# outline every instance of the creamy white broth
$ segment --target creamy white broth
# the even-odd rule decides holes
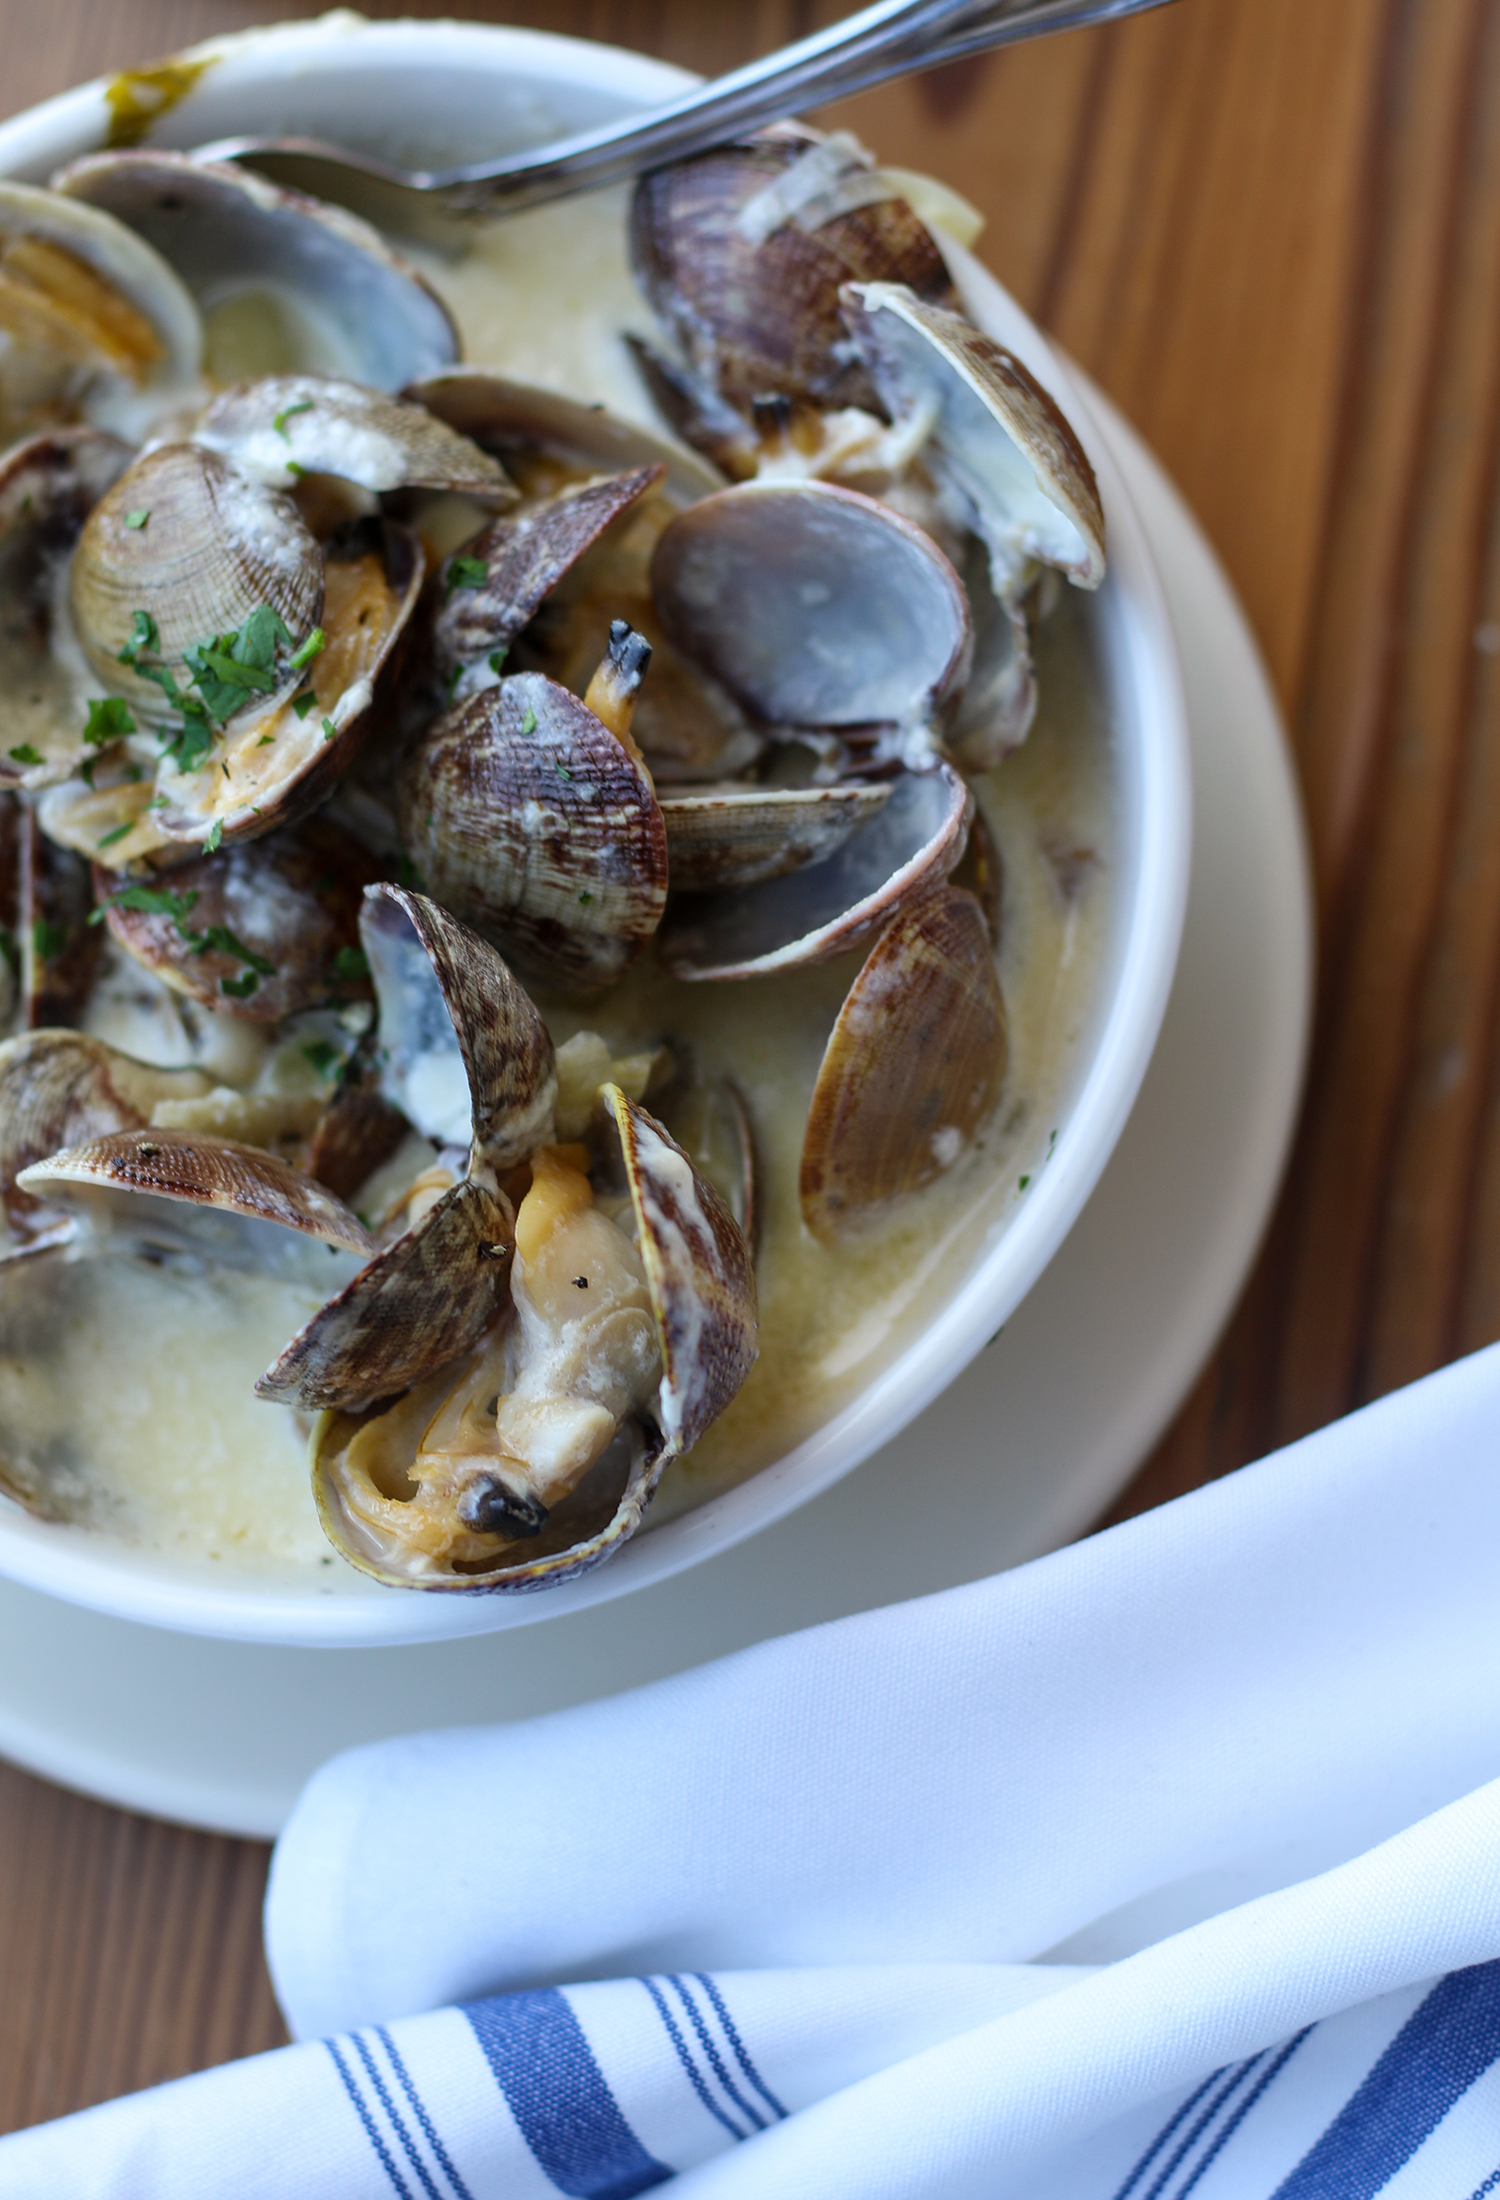
[[[1010,1068],[996,1117],[954,1170],[848,1245],[820,1246],[801,1224],[797,1186],[803,1123],[826,1038],[861,958],[759,980],[689,985],[667,977],[649,954],[619,987],[582,1005],[543,1003],[555,1040],[596,1029],[616,1053],[685,1040],[701,1073],[734,1077],[752,1116],[759,1162],[761,1357],[738,1397],[688,1458],[669,1467],[643,1532],[763,1467],[820,1424],[931,1320],[1015,1213],[1046,1159],[1087,1053],[1110,919],[1113,764],[1085,601],[1067,589],[1037,636],[1041,709],[1025,746],[974,785],[1002,857],[1005,896],[998,964],[1009,1024]],[[183,1278],[159,1271],[135,1289],[135,1263],[73,1264],[65,1285],[70,1340],[26,1386],[8,1365],[0,1374],[0,1429],[58,1432],[65,1401],[90,1391],[69,1434],[52,1506],[96,1532],[161,1552],[205,1556],[251,1573],[327,1579],[328,1552],[312,1506],[299,1418],[253,1398],[253,1381],[313,1309],[302,1286],[234,1277],[211,1289],[212,1337],[193,1350],[173,1322]],[[619,333],[652,325],[628,271],[622,191],[613,191],[520,215],[479,234],[464,261],[424,263],[460,325],[466,360],[597,403],[661,432]],[[414,1140],[399,1164],[353,1203],[373,1216],[424,1158]],[[252,1085],[267,1074],[250,1046],[241,1065],[231,1041],[210,1046],[216,1077]],[[108,1011],[90,1022],[123,1045],[124,976]],[[103,1403],[119,1375],[128,1411]]]

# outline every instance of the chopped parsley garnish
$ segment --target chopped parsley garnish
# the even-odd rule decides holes
[[[591,904],[594,897],[591,891],[584,890],[579,892],[577,898],[579,905],[586,906]]]
[[[350,982],[365,978],[369,973],[368,958],[360,947],[346,945],[338,949],[334,957],[334,970],[339,977]]]
[[[268,732],[261,735],[256,744],[257,746],[274,745],[274,735]]]
[[[313,689],[307,689],[293,699],[292,708],[299,720],[304,720],[315,706],[317,699]]]
[[[136,732],[136,724],[127,704],[119,697],[90,700],[83,738],[88,745],[103,747]]]
[[[329,1042],[318,1040],[302,1045],[301,1053],[319,1075],[325,1078],[331,1078],[342,1064],[343,1058],[338,1049]]]
[[[322,720],[322,730],[325,743],[335,739],[339,730],[331,718],[324,716]]]
[[[279,649],[292,649],[292,636],[278,612],[264,603],[253,610],[239,629],[209,637],[182,650],[182,666],[188,676],[188,691],[181,690],[170,667],[162,661],[159,629],[149,613],[141,609],[134,612],[131,635],[118,656],[140,676],[156,685],[183,723],[177,732],[160,736],[164,753],[185,773],[197,769],[211,750],[215,732],[256,693],[273,693],[279,682],[276,660]],[[316,629],[301,646],[305,650],[321,630]]]
[[[66,929],[39,918],[33,923],[33,951],[40,961],[56,960],[64,951],[67,941]]]
[[[226,955],[246,965],[252,973],[267,977],[275,975],[275,965],[239,939],[226,925],[212,925],[200,934],[184,934],[195,954],[213,952]]]
[[[125,838],[134,828],[135,820],[127,820],[125,823],[111,830],[96,843],[96,852],[101,852]]]
[[[149,509],[140,509],[129,512],[126,516],[125,527],[131,531],[140,531],[147,526],[150,516]]]
[[[501,674],[504,663],[508,653],[508,644],[490,653],[488,660],[489,669],[498,676]]]
[[[290,657],[290,668],[297,671],[304,669],[326,646],[326,633],[321,627],[315,626],[304,641]]]
[[[454,667],[446,677],[445,686],[446,699],[451,702],[465,669],[461,664]]]
[[[44,758],[31,743],[23,743],[10,748],[9,753],[11,760],[28,767],[43,764]]]
[[[109,909],[118,907],[171,918],[180,931],[184,931],[184,921],[200,898],[196,889],[181,894],[168,889],[158,889],[142,884],[132,884],[100,905],[90,915],[89,924],[101,923]]]
[[[445,599],[460,591],[478,589],[488,579],[489,569],[487,561],[464,555],[454,556],[449,565],[445,583]]]
[[[290,440],[286,424],[291,418],[314,409],[314,401],[310,398],[293,403],[275,414],[273,421],[274,430],[285,440]]]
[[[519,731],[521,738],[527,737],[536,730],[538,721],[536,712],[534,708],[528,707],[523,717]]]
[[[216,853],[222,843],[223,833],[223,825],[222,820],[215,820],[206,839],[202,845],[201,852],[205,854]]]
[[[560,762],[554,761],[554,772],[561,778],[567,781],[571,781],[573,776],[570,770]],[[523,728],[523,732],[527,729]]]
[[[236,998],[247,998],[257,990],[260,979],[254,970],[249,970],[237,979],[221,978],[220,985],[223,994]]]
[[[305,478],[307,469],[299,463],[293,459],[287,459],[285,463],[286,469],[295,479]]]
[[[1018,1191],[1024,1192],[1028,1188],[1031,1181],[1030,1174],[1019,1176],[1018,1183]]]

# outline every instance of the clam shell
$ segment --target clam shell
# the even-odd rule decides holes
[[[209,1135],[154,1128],[121,1130],[63,1150],[19,1172],[19,1188],[75,1213],[95,1230],[124,1233],[149,1242],[163,1232],[168,1244],[183,1244],[225,1263],[307,1271],[307,1258],[296,1250],[295,1240],[369,1259],[378,1249],[375,1239],[343,1204],[301,1172],[265,1150]],[[336,1270],[328,1269],[329,1280],[343,1281]]]
[[[460,553],[468,565],[482,564],[487,570],[479,585],[455,587],[455,561],[449,560],[439,578],[446,599],[435,623],[433,642],[437,671],[445,680],[465,667],[507,648],[552,589],[624,513],[662,479],[666,468],[655,465],[580,483],[496,521]]]
[[[27,804],[19,820],[17,925],[21,986],[21,1021],[29,1028],[74,1023],[87,1001],[103,944],[98,928],[90,924],[92,898],[87,865],[73,852],[52,843],[41,830],[34,808]]]
[[[265,360],[267,371],[300,370],[341,375],[389,392],[453,363],[460,349],[451,318],[436,295],[371,226],[344,210],[283,190],[247,169],[153,150],[89,154],[54,177],[54,190],[104,210],[142,237],[178,273],[208,322],[227,305],[247,298],[270,301],[277,357]]]
[[[960,688],[968,673],[971,647],[968,607],[957,574],[926,534],[871,498],[828,483],[753,483],[724,490],[679,514],[663,532],[653,559],[651,589],[668,638],[720,681],[740,703],[767,722],[818,727],[925,726]]]
[[[497,1315],[505,1294],[514,1244],[514,1217],[508,1201],[499,1192],[471,1178],[455,1186],[409,1231],[380,1253],[304,1327],[256,1384],[257,1396],[310,1409],[359,1410],[400,1392],[471,1347]]]
[[[659,465],[665,467],[664,488],[673,501],[688,502],[721,488],[721,476],[689,452],[605,410],[538,387],[478,369],[455,369],[414,382],[403,394],[455,429],[503,459],[508,452],[541,452],[592,473],[622,474]]]
[[[138,1062],[96,1039],[68,1030],[34,1030],[0,1044],[0,1193],[16,1250],[35,1250],[75,1235],[77,1221],[17,1187],[19,1173],[67,1147],[83,1146],[119,1130],[145,1126],[158,1100],[199,1096],[209,1090],[209,1080],[198,1070],[163,1070]]]
[[[357,842],[324,819],[314,818],[272,836],[245,842],[176,867],[165,882],[171,892],[192,902],[179,921],[169,914],[120,905],[108,906],[105,921],[111,934],[134,958],[206,1007],[266,1023],[330,1002],[371,997],[358,943],[362,890],[376,875],[377,865]],[[124,874],[96,871],[95,895],[106,906],[133,883]],[[222,946],[197,944],[215,930],[229,933],[247,954]],[[258,970],[250,955],[271,966],[269,974]]]
[[[851,337],[893,416],[932,412],[932,445],[946,475],[963,491],[991,553],[997,592],[1007,597],[1026,582],[1025,567],[1032,558],[1057,568],[1082,588],[1098,588],[1105,573],[1104,516],[1092,468],[1071,426],[1053,399],[1013,355],[958,314],[924,301],[897,282],[852,283],[845,295],[845,317]]]
[[[995,593],[983,545],[974,540],[961,568],[974,626],[974,655],[972,669],[959,706],[944,733],[944,750],[962,768],[972,771],[990,770],[1025,740],[1036,715],[1038,692],[1030,632],[1030,594],[1024,602],[1008,602]]]
[[[343,1067],[338,1085],[315,1126],[306,1161],[307,1173],[345,1202],[353,1198],[377,1168],[395,1153],[411,1131],[407,1119],[378,1090],[371,1048],[363,1045]]]
[[[91,752],[83,738],[94,683],[74,641],[68,607],[68,562],[91,511],[124,471],[132,456],[129,445],[90,427],[49,431],[13,447],[0,461],[0,691],[5,695],[5,737],[0,752],[0,784],[37,788],[75,773]]]
[[[522,974],[565,989],[594,988],[618,978],[642,951],[659,923],[668,892],[666,835],[649,774],[575,696],[542,675],[523,672],[477,694],[438,720],[413,752],[399,789],[398,816],[404,844],[437,898],[501,946]]]
[[[415,487],[509,502],[517,495],[497,460],[421,407],[351,382],[314,375],[273,375],[239,383],[213,399],[192,430],[193,440],[228,457],[240,470],[273,487],[290,491],[301,476],[311,473],[332,475],[375,493]]]
[[[842,284],[880,280],[906,283],[921,297],[956,304],[948,271],[928,231],[902,200],[892,198],[835,215],[812,232],[791,221],[757,242],[740,226],[744,210],[817,142],[811,133],[782,131],[711,151],[645,174],[637,183],[631,207],[630,240],[634,269],[656,313],[672,331],[693,371],[724,397],[747,409],[756,398],[775,392],[819,406],[873,405],[873,392],[859,360],[851,356],[838,304]]]
[[[933,1180],[961,1157],[998,1100],[1008,1062],[1005,1013],[983,915],[973,895],[945,883],[932,889],[900,914],[875,944],[848,995],[829,1039],[811,1102],[801,1160],[800,1195],[804,1219],[815,1237],[832,1242],[848,1236],[890,1203]]]
[[[275,610],[299,645],[319,622],[324,601],[323,560],[291,500],[247,479],[219,455],[190,444],[166,444],[138,459],[95,506],[78,541],[70,571],[72,612],[79,643],[106,691],[125,697],[137,722],[158,728],[180,724],[161,689],[121,662],[138,610],[154,619],[160,639],[159,656],[181,687],[189,681],[183,651],[236,630],[263,604]],[[289,689],[298,682],[282,656],[281,681]],[[130,526],[129,518],[145,510],[146,524]]]
[[[983,807],[976,801],[968,839],[962,858],[950,875],[951,883],[972,893],[981,908],[992,947],[997,949],[1001,940],[1004,879],[1003,859]]]
[[[314,697],[304,716],[297,711],[298,692],[268,712],[232,720],[226,738],[198,771],[165,782],[170,805],[154,813],[159,842],[203,842],[217,825],[225,842],[255,837],[303,818],[327,797],[375,729],[406,629],[420,594],[425,564],[415,535],[390,521],[374,518],[357,522],[326,547],[322,623],[328,640],[298,682],[299,693]],[[133,858],[138,849],[127,842],[121,856]]]
[[[488,1570],[416,1577],[373,1551],[344,1508],[338,1485],[339,1457],[352,1432],[348,1420],[331,1415],[315,1436],[313,1478],[318,1509],[329,1539],[351,1563],[389,1585],[462,1593],[527,1592],[573,1578],[603,1562],[636,1531],[668,1459],[687,1449],[735,1394],[757,1355],[758,1331],[753,1269],[744,1239],[723,1201],[654,1119],[611,1084],[600,1094],[620,1176],[631,1202],[663,1355],[655,1427],[624,1431],[565,1508],[557,1507],[527,1557]]]
[[[675,976],[690,979],[740,979],[827,960],[858,945],[934,881],[945,877],[962,856],[973,806],[972,796],[952,768],[941,764],[929,772],[901,774],[892,784],[886,803],[827,859],[766,883],[695,895],[671,910],[659,933],[659,958]]]
[[[552,1041],[536,1009],[495,950],[429,897],[381,883],[367,888],[360,929],[380,1006],[381,1091],[420,1132],[446,1145],[472,1143],[471,1166],[502,1174],[551,1138],[557,1088]]]
[[[800,788],[765,788],[735,783],[681,787],[658,795],[666,833],[672,891],[699,893],[758,883],[826,859],[883,807],[891,792],[891,782]]]

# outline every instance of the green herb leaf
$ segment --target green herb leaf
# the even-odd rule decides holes
[[[86,743],[96,747],[103,747],[136,732],[136,724],[127,704],[119,697],[91,700],[83,737]]]
[[[249,970],[237,979],[222,978],[220,984],[222,993],[235,998],[247,998],[257,990],[260,980],[255,970]]]
[[[293,459],[287,459],[285,463],[287,472],[297,479],[305,478],[307,469]]]
[[[290,440],[286,425],[287,421],[298,415],[314,409],[314,400],[309,398],[285,407],[274,416],[273,425],[275,431],[285,440]]]
[[[318,1040],[302,1045],[301,1053],[319,1075],[330,1079],[341,1066],[343,1058],[338,1049],[327,1041]]]
[[[486,561],[460,554],[452,559],[448,567],[445,583],[445,600],[458,591],[477,589],[488,579],[489,568]]]
[[[183,921],[197,903],[199,896],[196,890],[181,893],[134,883],[95,908],[89,919],[90,924],[101,923],[109,909],[119,907],[154,915],[165,915],[174,920],[179,930],[183,929]]]
[[[223,827],[222,820],[215,820],[205,841],[202,845],[201,852],[205,854],[216,853],[222,843],[223,833]]]
[[[308,689],[293,699],[292,707],[299,720],[304,720],[315,706],[317,698],[313,689]]]
[[[579,891],[577,898],[579,905],[586,906],[591,904],[594,898],[593,893],[587,890]]]
[[[127,822],[111,830],[96,843],[96,852],[101,852],[125,838],[134,828],[134,819]]]
[[[335,739],[339,730],[331,718],[324,716],[322,720],[322,730],[325,743]]]
[[[8,753],[12,760],[24,766],[30,767],[42,764],[44,760],[42,756],[31,743],[23,743],[11,748]]]
[[[1018,1190],[1024,1192],[1028,1187],[1031,1181],[1030,1174],[1019,1176],[1018,1183]]]
[[[212,729],[204,718],[187,716],[179,734],[174,738],[163,735],[163,753],[173,759],[182,773],[190,773],[199,767],[212,747],[214,735]]]
[[[133,613],[131,637],[118,654],[118,661],[134,666],[139,655],[145,652],[156,653],[159,649],[159,633],[154,619],[142,608]]]
[[[488,659],[489,669],[499,677],[508,653],[508,645],[491,652]]]
[[[33,945],[35,956],[43,962],[55,960],[63,953],[67,943],[67,934],[65,929],[39,918],[33,924]]]
[[[297,671],[304,669],[326,646],[326,632],[316,625],[290,659],[290,669]]]
[[[528,737],[536,730],[538,721],[536,712],[534,708],[528,707],[523,717],[519,731],[520,737],[524,738]]]
[[[226,925],[211,925],[204,932],[192,936],[193,952],[200,954],[211,951],[231,956],[262,976],[269,977],[275,975],[275,964],[244,944]]]
[[[149,509],[139,509],[130,512],[126,515],[125,526],[128,530],[137,531],[144,529],[148,523],[150,516]]]
[[[368,960],[362,948],[346,945],[339,949],[334,958],[334,969],[339,977],[350,982],[365,978],[370,973]]]
[[[220,681],[236,687],[273,693],[277,684],[274,674],[210,648],[201,648],[185,653],[185,661],[200,677],[198,683],[202,690],[201,672],[205,667]]]

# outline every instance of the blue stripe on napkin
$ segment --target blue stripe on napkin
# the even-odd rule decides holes
[[[1371,2200],[1428,2138],[1458,2100],[1500,2056],[1500,1962],[1489,1962],[1447,1975],[1425,1998],[1327,2129],[1276,2191],[1273,2200]]]
[[[375,2122],[335,2041],[329,2038],[324,2044],[335,2065],[346,2092],[354,2107],[368,2139],[400,2200],[412,2200],[412,2196],[376,2126]]]
[[[777,2117],[784,2120],[789,2112],[765,2084],[751,2059],[715,1980],[708,1974],[692,1974],[709,1999],[744,2075]]]
[[[577,2017],[561,1991],[546,1989],[520,1992],[472,2004],[463,2010],[520,2130],[539,2165],[559,2190],[577,2200],[627,2200],[667,2180],[673,2173],[648,2153],[626,2120],[595,2059]]]
[[[738,2143],[750,2135],[714,2098],[708,2082],[698,2065],[668,2003],[654,1978],[642,1977],[639,1981],[650,1997],[685,2074],[702,2105]]]
[[[1308,2026],[1273,2054],[1267,2051],[1213,2073],[1175,2110],[1114,2195],[1112,2200],[1130,2200],[1140,2187],[1136,2200],[1185,2200],[1312,2030]],[[1146,2187],[1142,2181],[1175,2138],[1177,2142]],[[1182,2181],[1172,2186],[1181,2171]]]

